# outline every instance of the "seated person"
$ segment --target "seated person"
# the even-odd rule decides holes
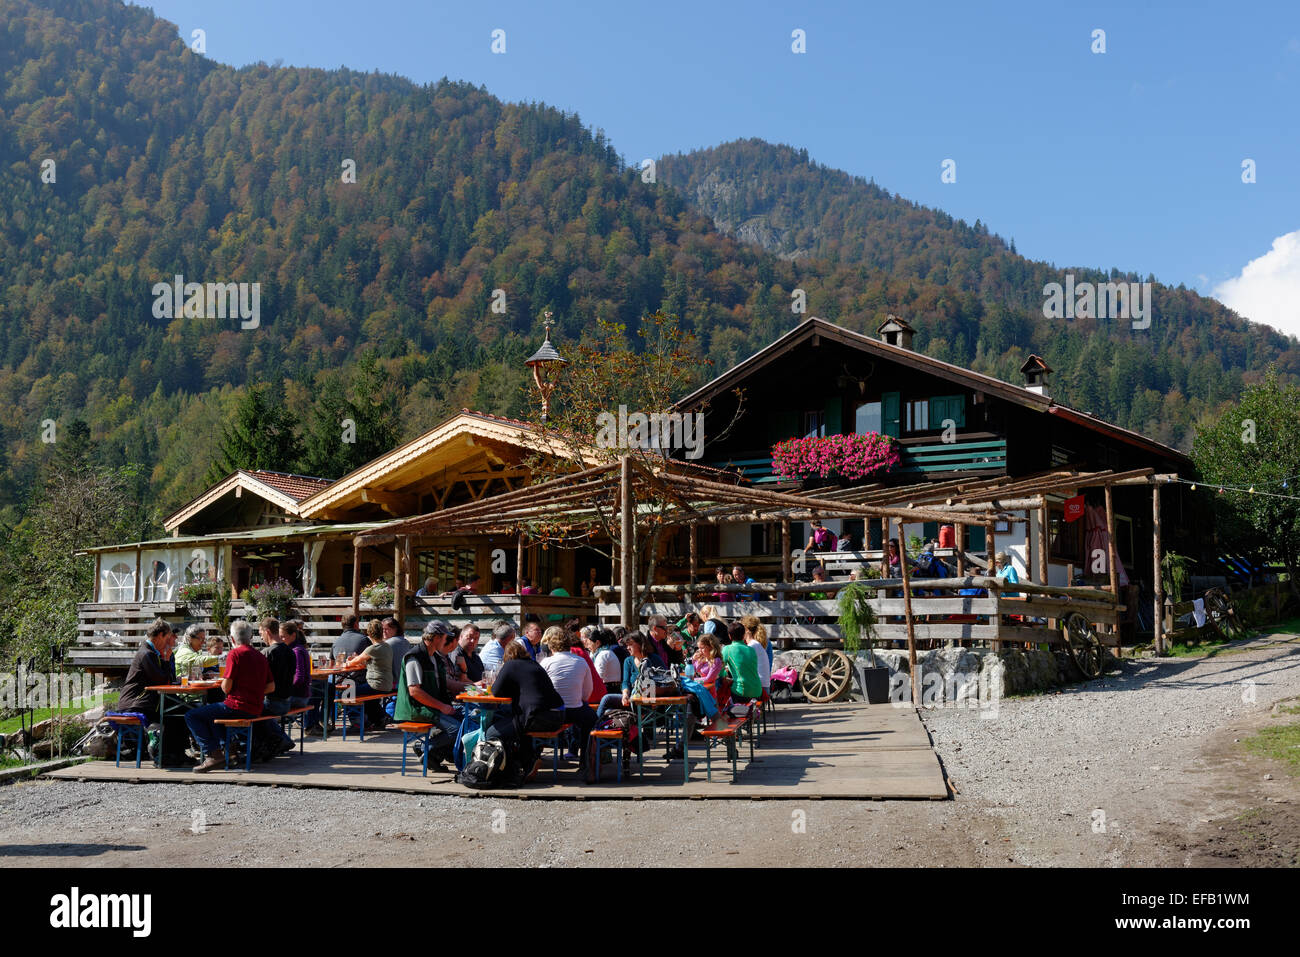
[[[722,656],[722,646],[713,634],[703,634],[698,639],[696,652],[691,659],[697,681],[714,688],[724,669],[724,662]]]
[[[731,578],[733,584],[746,586],[754,584],[754,580],[747,576],[742,566],[736,564],[732,569]],[[758,593],[750,592],[740,592],[733,595],[733,600],[748,601],[758,600]]]
[[[307,645],[303,622],[296,620],[280,622],[281,642],[290,649],[294,656],[294,669],[293,682],[289,699],[290,710],[312,706],[311,656]],[[319,725],[318,709],[307,716],[307,730],[311,729],[313,720]]]
[[[184,636],[176,646],[174,657],[177,679],[184,678],[197,679],[201,678],[205,669],[216,669],[219,665],[218,657],[203,650],[206,635],[203,628],[195,623],[186,628]]]
[[[131,662],[116,706],[108,710],[120,713],[143,713],[146,727],[159,724],[159,693],[146,690],[150,686],[177,684],[173,654],[177,639],[171,625],[160,617],[150,625]],[[161,756],[162,767],[190,766],[194,763],[184,754],[190,739],[183,715],[169,714],[163,732],[163,739],[166,750]]]
[[[761,685],[764,692],[770,692],[770,680],[773,658],[773,651],[767,637],[765,628],[756,616],[746,616],[740,620],[745,632],[745,643],[755,651],[757,670]]]
[[[594,688],[589,662],[573,652],[569,638],[560,627],[552,626],[545,633],[543,638],[551,652],[542,665],[556,691],[563,701],[565,723],[574,724],[579,759],[585,769],[590,732],[595,723],[595,713],[587,702]],[[587,768],[588,783],[595,782]]]
[[[622,674],[622,663],[614,649],[617,645],[612,630],[601,628],[595,628],[588,635],[588,649],[606,694],[619,694],[621,689],[620,682]]]
[[[472,684],[482,680],[485,670],[484,663],[477,650],[481,635],[479,627],[471,623],[463,626],[459,633],[456,644],[449,657],[456,669],[456,676],[460,681]]]
[[[730,694],[732,699],[739,703],[747,703],[760,697],[763,689],[758,669],[757,655],[754,649],[746,644],[744,637],[745,629],[739,622],[735,622],[732,627],[739,629],[740,638],[733,637],[733,641],[722,649],[725,671],[730,681]]]
[[[823,565],[819,564],[813,568],[812,579],[814,583],[823,583],[828,580],[826,571]],[[811,592],[807,594],[810,600],[825,600],[831,597],[829,592]]]
[[[732,584],[731,578],[724,566],[719,565],[715,569],[715,575],[716,583],[721,586],[727,586]],[[725,591],[720,591],[712,594],[712,599],[717,602],[725,603],[734,600],[733,595]]]
[[[296,662],[293,650],[282,641],[281,623],[272,616],[260,619],[259,626],[264,647],[263,652],[269,665],[274,688],[264,696],[263,705],[263,714],[283,715],[291,708],[290,699],[293,691]],[[265,735],[271,739],[275,753],[286,753],[294,748],[293,741],[278,722],[265,722],[254,729],[255,739]]]
[[[226,672],[220,686],[227,696],[223,702],[205,705],[188,712],[185,717],[185,724],[208,757],[194,769],[197,774],[225,765],[224,728],[219,732],[214,722],[219,719],[255,718],[262,715],[264,697],[276,688],[267,659],[252,647],[252,627],[246,620],[231,622],[230,630],[233,646],[228,658]]]
[[[434,735],[429,763],[433,766],[451,758],[460,726],[461,713],[447,687],[446,667],[439,653],[448,635],[455,633],[446,623],[434,621],[427,624],[421,636],[421,643],[408,653],[398,674],[398,687],[393,719],[399,722],[431,723],[442,735]]]
[[[217,663],[211,666],[205,666],[203,674],[205,678],[218,677],[224,664],[226,652],[225,643],[219,635],[208,638],[207,645],[207,657],[216,659]]]
[[[505,659],[493,685],[493,696],[510,698],[517,766],[529,781],[535,776],[542,762],[534,749],[534,743],[527,732],[556,731],[565,723],[564,702],[544,668],[533,660],[521,643],[513,642],[505,650]],[[489,732],[503,730],[500,723],[495,722]],[[501,733],[502,740],[508,740],[508,734]]]
[[[637,675],[643,666],[664,667],[664,662],[654,650],[653,642],[648,636],[638,631],[628,633],[625,640],[630,655],[623,663],[621,692],[617,694],[608,694],[603,697],[598,708],[597,717],[602,717],[607,710],[614,707],[630,708]]]
[[[416,593],[416,597],[433,597],[438,595],[437,584],[437,580],[432,577],[428,577],[425,581],[422,587]]]
[[[332,645],[331,652],[332,660],[336,662],[341,654],[346,659],[358,654],[371,644],[366,636],[358,630],[358,616],[351,614],[347,614],[341,618],[342,632]]]
[[[805,547],[805,552],[830,552],[836,550],[837,544],[837,537],[834,532],[824,526],[820,520],[815,519],[811,520],[811,532],[810,537]]]
[[[670,632],[666,618],[661,615],[653,615],[648,622],[648,630],[656,650],[661,660],[670,665],[683,665],[685,660],[680,636]]]
[[[366,632],[370,645],[349,658],[345,665],[352,666],[365,663],[366,669],[364,678],[356,678],[355,697],[362,697],[378,693],[390,693],[393,689],[393,648],[384,638],[382,620],[374,619],[368,623]],[[367,730],[381,730],[384,726],[386,717],[379,701],[369,701],[364,704]]]

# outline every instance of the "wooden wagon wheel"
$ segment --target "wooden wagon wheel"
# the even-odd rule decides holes
[[[1086,617],[1082,613],[1074,612],[1065,619],[1066,646],[1070,657],[1085,678],[1091,679],[1101,675],[1104,667],[1105,651]]]
[[[1226,639],[1231,639],[1240,627],[1235,617],[1235,610],[1230,601],[1221,589],[1215,588],[1208,591],[1203,599],[1208,622]]]
[[[851,664],[848,658],[843,652],[833,649],[822,649],[811,656],[801,670],[799,680],[805,699],[812,703],[826,703],[837,699],[847,692],[851,684],[852,674]]]

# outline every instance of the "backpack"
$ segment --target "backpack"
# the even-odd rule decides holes
[[[643,662],[633,684],[633,694],[642,698],[671,697],[682,695],[682,690],[676,666],[662,667],[651,666]]]
[[[471,759],[465,767],[456,777],[459,782],[472,789],[492,789],[506,784],[509,761],[506,749],[499,739],[482,738],[475,744]]]

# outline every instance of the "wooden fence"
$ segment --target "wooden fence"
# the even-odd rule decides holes
[[[120,603],[82,603],[78,605],[78,641],[68,651],[68,663],[96,671],[117,671],[127,668],[150,624],[161,617],[179,631],[196,623],[212,634],[221,634],[211,619],[211,603],[196,604],[193,615],[185,604],[176,602]],[[465,595],[461,608],[453,608],[450,597],[408,597],[403,631],[409,636],[418,634],[429,620],[440,619],[458,627],[471,622],[488,631],[500,619],[521,627],[527,615],[538,615],[543,626],[577,616],[581,621],[594,620],[596,605],[594,598],[502,595]],[[309,643],[314,651],[327,650],[342,631],[341,618],[351,613],[351,597],[295,599],[291,605],[293,616],[304,620]],[[394,609],[361,607],[361,620],[394,614]],[[230,617],[232,621],[248,616],[249,608],[239,599],[232,601]]]
[[[1026,582],[1013,584],[982,576],[940,579],[912,579],[913,630],[918,642],[988,641],[996,650],[1005,642],[1057,644],[1065,640],[1057,622],[1075,611],[1083,614],[1096,629],[1103,644],[1118,647],[1118,635],[1110,633],[1124,609],[1112,594],[1099,589],[1042,585]],[[654,586],[651,601],[640,606],[640,621],[661,614],[673,622],[709,603],[728,621],[752,614],[762,622],[770,638],[787,648],[835,647],[841,645],[836,594],[847,582],[762,584],[721,586],[703,584],[695,587],[692,601],[678,586]],[[907,641],[906,611],[901,579],[863,581],[876,597],[868,601],[878,617],[877,638],[883,641]],[[619,588],[601,587],[597,589],[599,620],[608,625],[620,623]],[[717,594],[762,597],[722,601]],[[958,592],[978,590],[985,594],[964,596]]]

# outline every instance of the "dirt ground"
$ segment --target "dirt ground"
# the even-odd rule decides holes
[[[0,866],[269,865],[328,867],[360,865],[689,866],[695,864],[751,866],[1296,866],[1300,861],[1300,780],[1271,759],[1247,751],[1241,743],[1260,727],[1299,720],[1274,706],[1300,695],[1300,642],[1275,640],[1227,657],[1125,664],[1119,675],[1065,692],[1003,701],[998,719],[986,722],[974,711],[925,713],[924,719],[957,792],[950,801],[554,801],[448,797],[207,784],[137,784],[41,780],[0,788]],[[1258,700],[1240,706],[1237,685],[1258,684]]]

